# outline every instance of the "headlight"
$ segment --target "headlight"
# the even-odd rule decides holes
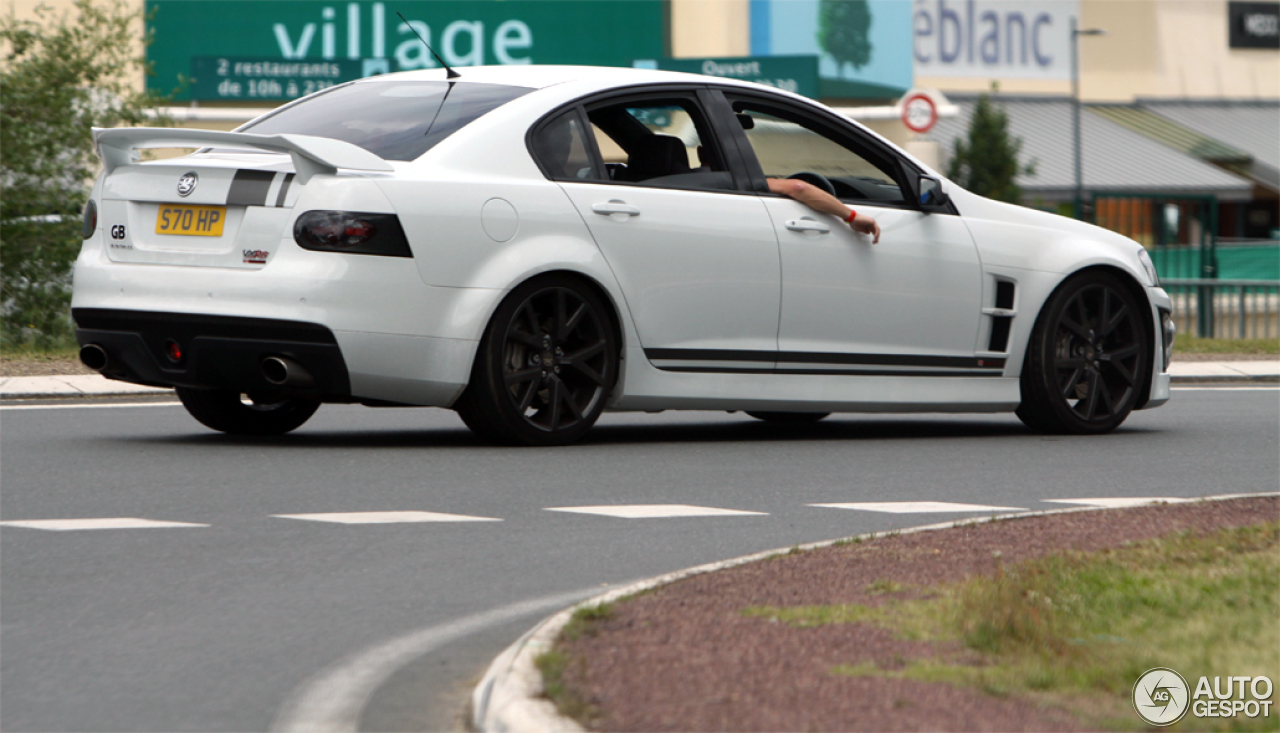
[[[1159,279],[1154,264],[1145,248],[1137,250],[1137,257],[1138,261],[1147,274],[1149,281],[1152,286],[1159,286]]]

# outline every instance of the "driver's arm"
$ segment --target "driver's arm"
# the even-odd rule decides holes
[[[856,213],[838,199],[825,191],[807,182],[795,179],[781,179],[769,178],[767,181],[770,192],[787,196],[817,211],[835,216],[848,223],[854,231],[872,236],[873,244],[878,242],[880,234],[880,227],[873,217]]]

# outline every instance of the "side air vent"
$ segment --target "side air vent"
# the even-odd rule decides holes
[[[992,326],[988,350],[992,352],[1003,352],[1007,350],[1007,344],[1011,328],[1012,316],[994,316]]]
[[[1011,310],[1014,306],[1014,302],[1015,288],[1014,283],[1006,281],[997,281],[995,308]]]

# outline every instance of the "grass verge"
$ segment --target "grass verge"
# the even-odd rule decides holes
[[[1271,522],[1202,536],[1185,533],[1093,553],[1063,553],[1000,568],[993,577],[975,577],[956,585],[909,589],[928,598],[892,601],[878,606],[846,605],[744,609],[743,614],[765,617],[799,627],[835,623],[872,623],[907,639],[953,642],[934,658],[910,660],[898,669],[881,669],[870,663],[839,665],[831,671],[838,675],[900,677],[972,687],[997,696],[1017,696],[1074,712],[1085,726],[1120,730],[1145,728],[1129,703],[1133,684],[1145,670],[1162,666],[1177,669],[1194,689],[1200,677],[1250,675],[1280,680],[1280,523]],[[1174,727],[1201,730],[1276,730],[1280,712],[1273,709],[1269,718],[1185,718]]]
[[[79,346],[75,344],[65,344],[56,348],[41,349],[28,345],[6,345],[0,348],[0,361],[26,360],[31,361],[63,361],[71,359],[78,359]]]
[[[1280,355],[1280,339],[1233,339],[1199,338],[1182,335],[1178,335],[1174,344],[1174,354],[1214,354],[1237,355]]]
[[[543,696],[552,702],[561,714],[578,722],[590,730],[592,720],[598,717],[598,711],[577,692],[577,686],[566,684],[566,676],[575,671],[581,672],[584,661],[563,650],[557,645],[537,656],[534,661],[542,676]],[[613,604],[601,604],[577,609],[561,632],[561,638],[573,641],[583,636],[595,634],[598,623],[609,618],[613,612]],[[577,669],[571,670],[574,665]]]

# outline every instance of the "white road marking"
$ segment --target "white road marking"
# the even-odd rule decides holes
[[[426,628],[366,649],[350,656],[318,674],[299,687],[280,708],[271,726],[270,731],[323,733],[356,731],[361,713],[373,693],[399,670],[438,649],[479,631],[537,613],[558,610],[601,592],[601,588],[591,588],[524,601]]]
[[[97,409],[108,409],[150,407],[172,407],[182,405],[177,401],[156,401],[154,402],[120,403],[98,404],[83,404],[65,405],[59,404],[37,405],[6,405],[0,404],[0,411],[35,410]]]
[[[195,527],[207,527],[211,525],[192,523],[154,520],[128,517],[119,518],[99,518],[1,521],[0,525],[55,531],[154,528]]]
[[[645,518],[694,517],[719,516],[767,516],[767,513],[678,504],[653,504],[649,505],[612,505],[545,508],[550,511],[597,515],[631,519]]]
[[[1112,508],[1120,508],[1138,506],[1155,503],[1181,503],[1198,500],[1196,499],[1169,497],[1112,497],[1110,498],[1087,498],[1065,499],[1054,499],[1042,500],[1048,503],[1057,503],[1087,506],[1094,506]]]
[[[432,522],[499,522],[503,519],[421,511],[374,511],[370,512],[292,514],[270,515],[280,518],[349,524],[374,524]]]
[[[916,502],[880,502],[811,504],[807,506],[902,514],[927,513],[978,512],[1005,512],[1028,511],[1023,508],[930,501],[918,501]]]

